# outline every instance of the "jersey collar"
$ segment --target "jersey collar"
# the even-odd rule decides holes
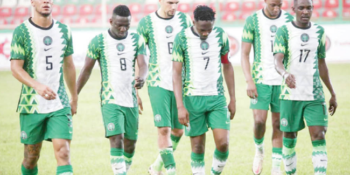
[[[31,16],[28,20],[33,26],[42,30],[49,30],[53,27],[54,23],[54,21],[52,18],[52,23],[49,27],[45,28],[39,26],[32,21],[32,17]]]
[[[264,7],[262,10],[263,15],[267,18],[271,20],[275,20],[279,18],[281,16],[282,12],[282,11],[281,9],[279,15],[275,18],[271,18],[266,15],[264,11]]]

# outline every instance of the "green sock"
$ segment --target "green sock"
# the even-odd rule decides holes
[[[110,161],[111,165],[114,175],[126,175],[126,170],[124,158],[123,154],[124,150],[120,148],[111,148],[110,153]]]
[[[272,170],[279,171],[280,171],[280,169],[282,158],[282,148],[273,147],[272,152]]]
[[[283,137],[283,144],[282,155],[284,162],[285,170],[287,175],[291,175],[296,174],[296,170],[297,158],[296,153],[294,148],[295,148],[297,140],[297,138],[292,139]]]
[[[312,141],[313,149],[312,156],[312,160],[314,168],[314,174],[321,175],[325,175],[327,170],[327,166],[328,160],[326,146],[326,141],[324,140],[315,140],[317,141]]]
[[[38,173],[38,167],[36,166],[32,169],[26,169],[23,165],[22,163],[21,168],[22,175],[37,175]]]
[[[132,163],[132,159],[134,155],[135,152],[131,153],[124,152],[124,158],[126,167],[126,171],[128,171]]]
[[[195,173],[201,174],[205,174],[205,168],[204,153],[200,154],[194,153],[192,151],[191,156],[191,164],[192,174],[197,174]]]
[[[181,138],[182,137],[178,137],[171,134],[171,138],[172,142],[173,151],[175,151],[179,142]]]
[[[176,173],[176,166],[173,154],[173,148],[167,148],[162,150],[161,149],[160,154],[161,156],[164,164],[165,170],[166,168],[167,175],[175,175]]]
[[[229,151],[223,152],[218,151],[220,150],[215,149],[214,156],[213,155],[213,160],[211,172],[212,175],[220,175],[222,172],[226,163],[229,153]]]
[[[256,151],[260,151],[258,152],[263,153],[263,145],[264,137],[263,137],[260,139],[258,139],[254,137],[255,147],[256,145]]]
[[[66,165],[62,166],[58,166],[57,168],[57,171],[56,175],[73,175],[73,169],[71,165]]]

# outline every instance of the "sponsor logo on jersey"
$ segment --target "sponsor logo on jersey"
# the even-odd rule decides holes
[[[272,25],[271,27],[270,25],[270,29],[271,33],[276,33],[277,31],[277,26],[276,25]]]
[[[51,45],[53,40],[52,39],[50,36],[45,36],[43,40],[43,43],[47,46]]]
[[[115,125],[113,123],[109,123],[107,126],[107,128],[109,131],[113,131],[115,129]]]
[[[288,125],[288,122],[286,118],[283,118],[281,121],[281,125],[285,127]]]
[[[202,41],[200,45],[201,49],[204,50],[208,50],[209,48],[209,43],[205,42],[207,41]]]
[[[173,27],[169,25],[165,27],[165,30],[167,34],[171,34],[173,31]]]
[[[308,42],[309,40],[309,35],[305,33],[304,32],[301,36],[301,41],[304,42]]]
[[[204,55],[208,53],[209,51],[205,52],[202,52],[202,55]]]
[[[125,48],[124,44],[120,43],[117,44],[117,49],[119,52],[123,52],[125,49]]]
[[[162,115],[159,114],[155,115],[154,119],[156,122],[160,122],[161,120],[161,116]]]
[[[27,135],[25,131],[22,131],[21,133],[21,137],[23,140],[27,139]]]
[[[44,48],[44,51],[47,51],[51,49],[52,48],[46,48],[48,49]]]

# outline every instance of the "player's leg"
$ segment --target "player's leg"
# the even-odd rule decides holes
[[[125,125],[124,144],[124,156],[126,167],[126,171],[128,171],[132,163],[132,159],[134,155],[135,151],[136,144],[138,133],[138,118],[139,116],[138,111],[138,107],[133,108],[129,108],[123,107],[126,115],[125,116]]]
[[[312,160],[314,168],[314,174],[319,175],[325,175],[326,173],[328,160],[327,153],[325,135],[327,130],[328,122],[328,117],[326,103],[323,101],[312,101],[306,106],[304,115],[308,126],[309,126],[309,131],[312,142],[313,149],[312,156]]]
[[[171,91],[166,90],[162,88],[156,87],[149,87],[148,89],[152,108],[154,116],[154,123],[157,128],[158,126],[158,142],[159,154],[157,158],[153,164],[149,168],[149,173],[153,175],[161,174],[163,164],[166,169],[168,174],[175,173],[175,163],[173,155],[173,151],[171,139],[170,137],[171,133],[171,113],[170,109],[171,103]]]
[[[205,161],[204,159],[206,134],[204,132],[204,134],[197,136],[190,137],[192,151],[191,156],[191,164],[192,174],[201,175],[205,175]]]
[[[54,154],[57,162],[57,175],[62,175],[60,174],[69,175],[73,175],[73,170],[72,166],[70,162],[70,140],[64,139],[52,139],[53,146],[54,150]]]
[[[207,103],[208,111],[210,111],[207,115],[208,126],[213,129],[213,134],[216,147],[214,153],[211,171],[211,174],[216,175],[221,174],[223,170],[227,160],[229,153],[229,142],[230,120],[230,116],[228,112],[227,107],[226,100],[224,96],[214,96],[210,97],[207,97],[208,99]]]
[[[37,163],[39,159],[40,155],[41,148],[42,146],[42,142],[39,143],[31,145],[25,144],[24,147],[24,157],[21,168],[22,175],[36,175],[38,174],[38,170]]]
[[[253,165],[252,169],[254,174],[260,174],[262,170],[263,166],[264,148],[263,144],[264,140],[264,136],[266,128],[266,123],[270,102],[271,104],[272,86],[261,84],[256,84],[257,91],[259,96],[255,99],[251,99],[250,107],[253,111],[254,121],[254,135],[255,149],[256,147],[253,163]]]
[[[126,167],[124,157],[124,153],[123,142],[125,130],[125,114],[121,106],[113,104],[106,104],[102,106],[102,113],[105,130],[106,136],[106,138],[109,138],[110,142],[110,161],[111,165],[114,175],[122,175],[126,173]]]
[[[57,175],[64,174],[66,175],[73,174],[73,170],[72,166],[70,162],[70,141],[72,138],[73,130],[72,117],[70,108],[64,108],[58,111],[50,113],[48,118],[46,127],[45,140],[52,140],[54,150],[54,154],[57,162]]]
[[[297,132],[305,127],[303,115],[303,109],[305,105],[305,103],[301,101],[300,101],[281,100],[280,105],[280,128],[283,133],[283,142],[282,155],[284,163],[285,170],[287,175],[291,175],[296,174],[297,168],[296,170],[297,164],[297,158],[295,150],[295,148],[297,140]]]
[[[213,161],[211,170],[211,174],[216,175],[217,175],[221,174],[226,164],[227,159],[229,155],[229,130],[223,129],[213,129],[213,133],[215,142],[216,148],[214,152]]]
[[[180,140],[184,132],[183,130],[184,126],[179,122],[178,118],[178,114],[176,102],[176,99],[173,92],[171,92],[171,106],[170,108],[172,125],[171,136],[172,146],[174,151],[175,151]]]
[[[280,86],[272,86],[271,106],[272,120],[272,126],[273,130],[272,131],[272,147],[273,145],[272,152],[272,175],[280,175],[282,174],[281,170],[282,152],[282,142],[283,134],[281,130],[280,129],[280,99],[279,99],[281,88]]]
[[[39,159],[42,145],[42,141],[44,140],[46,115],[42,114],[20,114],[20,119],[21,137],[21,141],[24,145],[24,157],[21,168],[21,171],[23,175],[34,175],[38,174],[38,168],[37,163]]]
[[[207,119],[205,113],[207,109],[207,97],[197,96],[184,96],[184,107],[188,110],[189,114],[189,125],[185,128],[185,132],[186,136],[190,136],[191,146],[192,150],[191,157],[191,165],[192,173],[198,175],[205,175],[205,163],[204,159],[205,147],[205,142],[206,136],[205,134],[208,130],[207,123]]]

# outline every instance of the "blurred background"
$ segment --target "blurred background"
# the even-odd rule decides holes
[[[106,27],[109,17],[112,12],[114,7],[120,4],[128,5],[132,13],[132,26],[137,26],[139,20],[146,15],[158,9],[158,0],[73,0],[54,0],[54,4],[52,12],[54,18],[64,23],[69,24],[73,28],[81,28],[92,27],[97,28]],[[253,12],[264,7],[264,1],[258,0],[181,0],[177,10],[190,14],[193,17],[192,13],[196,6],[199,5],[205,4],[216,10],[217,14],[217,23],[230,26],[233,25],[243,25],[246,18]],[[350,0],[313,0],[314,4],[313,21],[320,23],[332,24],[337,23],[350,23]],[[0,0],[0,29],[13,29],[29,17],[31,13],[30,0]],[[282,10],[283,9],[293,14],[291,7],[293,4],[293,0],[283,0]]]

